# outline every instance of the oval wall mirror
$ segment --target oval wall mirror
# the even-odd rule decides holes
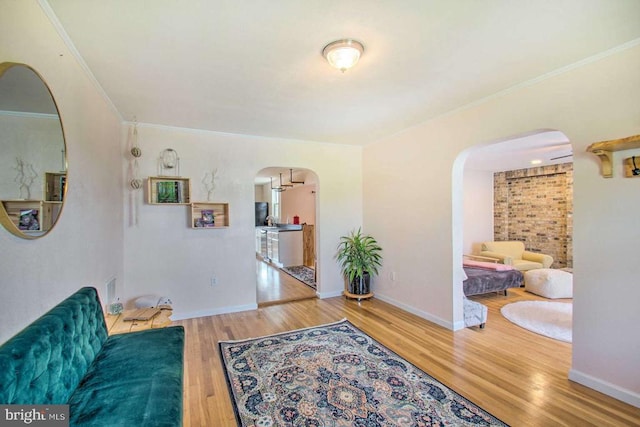
[[[67,170],[66,147],[63,129],[56,103],[46,83],[34,69],[24,64],[4,62],[0,64],[0,168],[0,222],[10,233],[28,240],[43,236],[50,232],[59,218],[65,201]]]

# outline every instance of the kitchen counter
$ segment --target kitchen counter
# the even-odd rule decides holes
[[[267,231],[298,231],[302,230],[302,225],[296,224],[279,224],[276,226],[259,226],[255,228],[257,229],[261,229]]]
[[[295,265],[302,265],[303,261],[303,246],[302,225],[283,224],[276,227],[256,227],[256,252],[260,254],[263,259],[272,263],[279,267],[283,267]]]

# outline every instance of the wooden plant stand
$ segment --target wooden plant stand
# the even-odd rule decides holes
[[[359,301],[365,299],[369,299],[373,297],[374,296],[373,292],[370,292],[366,294],[354,294],[349,292],[345,290],[343,293],[344,296],[349,299],[356,299]]]

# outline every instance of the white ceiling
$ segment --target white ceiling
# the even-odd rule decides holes
[[[87,67],[125,120],[136,118],[140,122],[234,133],[349,144],[365,144],[616,47],[640,38],[640,0],[629,0],[272,0],[39,0],[46,12],[54,14]],[[359,65],[343,74],[327,65],[320,52],[328,42],[345,37],[357,38],[366,48]]]
[[[465,162],[466,169],[496,172],[522,169],[570,162],[574,160],[570,142],[562,132],[556,131],[547,131],[498,142],[482,147],[475,148],[469,154]],[[540,163],[531,163],[535,161]]]

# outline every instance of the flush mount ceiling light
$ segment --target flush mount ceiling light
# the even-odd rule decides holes
[[[351,39],[343,39],[341,40],[335,41],[325,46],[322,53],[330,65],[344,72],[355,65],[364,51],[363,45],[358,41]]]

